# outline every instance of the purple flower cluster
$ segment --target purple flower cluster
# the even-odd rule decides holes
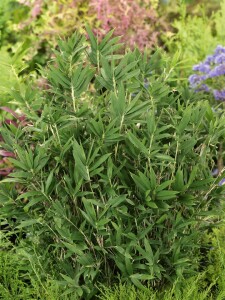
[[[215,177],[219,176],[219,172],[218,168],[214,169],[213,169],[212,173],[211,173],[213,177]],[[225,184],[225,178],[223,178],[219,181],[218,185],[221,186]]]
[[[219,80],[217,79],[221,80],[221,77],[224,77],[225,73],[225,47],[218,45],[215,50],[213,55],[211,55],[207,56],[205,60],[197,65],[193,65],[193,71],[196,71],[197,73],[190,76],[189,79],[190,86],[197,92],[202,91],[207,93],[211,92],[216,100],[218,100],[225,101],[225,88],[224,86],[224,89],[216,89],[212,87],[214,86],[209,86],[208,82],[215,82]],[[224,80],[224,84],[225,86],[225,81]]]
[[[225,178],[223,178],[219,183],[218,185],[221,186],[225,184]]]

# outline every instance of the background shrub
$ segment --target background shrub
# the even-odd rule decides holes
[[[137,1],[125,0],[127,1],[103,0],[98,1],[92,0],[90,2],[91,13],[96,15],[96,20],[94,23],[94,28],[96,28],[96,33],[101,39],[110,29],[115,29],[115,35],[122,37],[121,41],[125,43],[125,45],[133,49],[136,44],[142,51],[146,46],[149,50],[156,47],[159,43],[160,37],[160,32],[163,31],[168,30],[168,26],[162,19],[157,12],[156,9],[158,5],[158,1]]]
[[[64,37],[68,37],[76,30],[83,33],[85,24],[88,24],[95,29],[101,39],[109,29],[115,29],[115,35],[123,35],[123,40],[126,46],[134,47],[134,43],[143,49],[146,46],[150,48],[154,47],[158,44],[160,32],[168,27],[165,22],[159,16],[156,10],[158,2],[154,0],[148,1],[132,1],[128,0],[119,2],[113,0],[107,1],[103,1],[87,0],[83,1],[79,0],[66,0],[68,1],[58,0],[51,1],[43,0],[35,0],[29,1],[23,0],[17,1],[7,0],[2,7],[2,13],[5,15],[0,26],[2,33],[2,42],[0,45],[6,45],[13,53],[15,44],[27,41],[32,46],[29,52],[26,56],[26,59],[29,63],[30,70],[34,70],[37,64],[44,65],[49,58],[50,54],[50,47],[56,47],[56,41],[59,36]],[[0,7],[0,17],[1,15],[1,5]]]
[[[225,32],[224,28],[225,2],[224,0],[222,1],[212,1],[206,6],[203,1],[199,1],[199,5],[194,5],[186,6],[184,3],[177,7],[175,11],[177,11],[177,15],[172,22],[173,31],[165,33],[165,44],[168,48],[168,52],[173,55],[176,51],[180,51],[180,58],[181,64],[179,67],[178,72],[180,72],[180,77],[186,80],[187,76],[191,73],[192,66],[197,63],[204,60],[206,56],[213,52],[217,45],[224,45],[224,36]],[[211,8],[209,8],[211,3]]]

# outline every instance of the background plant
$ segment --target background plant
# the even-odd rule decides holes
[[[214,1],[206,5],[203,1],[199,1],[199,5],[194,4],[187,7],[184,3],[173,9],[177,12],[176,16],[168,14],[173,18],[172,25],[174,30],[166,33],[167,37],[165,37],[165,44],[168,48],[168,52],[172,54],[180,50],[180,61],[184,62],[180,66],[180,77],[184,79],[190,75],[191,73],[192,66],[203,60],[208,54],[213,52],[217,45],[224,45],[224,27],[225,1]],[[221,7],[218,9],[218,4]],[[212,7],[209,9],[211,3]]]
[[[122,36],[122,41],[128,46],[132,48],[136,45],[143,50],[146,46],[148,49],[155,48],[159,43],[160,35],[160,31],[164,30],[168,30],[168,26],[162,20],[155,9],[158,5],[157,0],[156,2],[150,1],[132,1],[128,0],[124,1],[116,1],[112,0],[102,1],[90,1],[91,12],[96,14],[96,20],[94,28],[96,28],[96,32],[101,39],[110,29],[115,29],[115,35]]]
[[[115,29],[115,35],[123,33],[125,45],[133,47],[135,43],[142,48],[146,46],[151,48],[157,46],[160,31],[166,29],[166,25],[156,12],[157,2],[153,1],[132,1],[128,0],[120,2],[117,9],[115,8],[118,3],[112,0],[108,1],[101,1],[87,0],[83,1],[77,0],[67,0],[69,1],[57,0],[53,1],[39,0],[26,1],[24,0],[16,1],[8,0],[2,9],[3,13],[8,12],[7,17],[3,18],[4,27],[2,43],[13,48],[16,43],[26,40],[32,45],[32,50],[27,54],[26,58],[29,63],[30,70],[34,69],[37,63],[44,65],[49,58],[50,54],[49,48],[56,45],[56,41],[59,36],[64,37],[68,36],[76,30],[82,32],[86,23],[95,28],[98,33],[99,37],[103,37],[109,29]],[[11,16],[14,14],[19,15],[15,22]],[[117,23],[120,18],[121,22]]]

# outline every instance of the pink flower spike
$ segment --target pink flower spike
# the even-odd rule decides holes
[[[6,119],[5,122],[5,123],[9,125],[12,124],[16,127],[18,127],[18,125],[16,121],[10,119]]]
[[[9,113],[14,116],[14,117],[18,119],[19,117],[19,115],[14,111],[7,107],[0,107],[0,109],[5,111]]]
[[[4,157],[15,157],[15,154],[12,152],[4,150],[0,150],[0,155]]]
[[[10,174],[13,170],[13,168],[4,168],[0,169],[0,175],[2,175],[6,176]]]

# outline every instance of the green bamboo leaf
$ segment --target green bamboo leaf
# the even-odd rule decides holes
[[[17,226],[17,228],[22,228],[31,226],[35,224],[41,224],[38,220],[30,219],[32,220],[21,221],[20,225]]]
[[[109,31],[102,40],[99,45],[99,49],[102,49],[100,50],[104,49],[104,48],[108,43],[109,42],[113,43],[112,42],[112,39],[110,39],[112,36],[114,32],[114,29],[113,29]],[[117,43],[118,39],[117,37],[116,39],[114,38]]]
[[[43,193],[40,191],[31,191],[23,193],[17,197],[18,201],[20,199],[24,199],[28,198],[29,199],[30,197],[37,196],[42,196],[44,197]]]
[[[81,144],[80,146],[79,144],[75,139],[73,142],[73,149],[74,159],[79,158],[79,159],[84,165],[86,162],[86,158],[84,150]]]
[[[137,186],[142,192],[146,192],[146,191],[150,190],[151,185],[149,180],[143,173],[139,172],[138,171],[138,176],[136,175],[131,173],[131,176]]]
[[[175,176],[175,181],[173,185],[172,185],[174,190],[181,191],[183,191],[185,188],[184,180],[183,175],[183,171],[180,169],[178,169]]]
[[[166,188],[172,184],[174,180],[170,180],[166,181],[162,183],[159,183],[161,184],[157,186],[156,191],[157,192],[164,190]]]
[[[126,80],[130,79],[134,77],[136,77],[140,74],[140,70],[136,70],[132,71],[122,77],[121,79]]]
[[[177,265],[182,264],[183,266],[184,263],[188,263],[189,266],[191,263],[191,262],[190,258],[181,258],[177,260],[174,262],[174,265]]]
[[[155,116],[154,112],[149,112],[146,117],[148,131],[149,135],[152,135],[154,132],[156,128],[155,117]]]
[[[118,206],[122,203],[126,201],[126,195],[121,195],[119,196],[118,196],[109,200],[106,205],[114,208]]]
[[[112,82],[107,81],[102,77],[98,75],[97,74],[96,79],[100,84],[103,88],[104,87],[109,90],[113,90],[114,87],[113,86]]]
[[[1,179],[1,183],[18,183],[25,184],[29,181],[27,179],[13,178],[6,178],[2,180]]]
[[[91,268],[89,267],[94,267],[96,263],[96,262],[92,255],[90,254],[92,253],[87,253],[89,254],[83,255],[78,257],[77,260],[82,266],[85,266]]]
[[[139,73],[141,71],[139,70],[135,70],[131,72],[128,72],[132,69],[137,65],[137,61],[134,61],[130,63],[129,64],[122,68],[121,67],[121,71],[122,72],[118,73],[118,68],[117,71],[116,80],[118,81],[122,79],[126,78],[127,75],[134,74],[139,74]],[[133,77],[132,75],[130,78]],[[139,71],[139,72],[136,72],[138,71]]]
[[[96,161],[90,168],[90,173],[93,169],[94,170],[103,164],[111,155],[111,153],[106,153],[108,154],[105,154]]]
[[[26,152],[25,150],[24,153],[26,159],[26,163],[30,170],[33,169],[33,154],[31,150],[29,148]],[[18,149],[17,152],[18,154]]]
[[[110,81],[112,82],[113,75],[112,71],[112,67],[103,55],[101,58],[102,67],[101,69],[101,73],[103,77],[106,81]]]
[[[137,117],[142,116],[140,115],[145,114],[149,106],[150,101],[144,101],[144,102],[138,105],[130,106],[127,107],[126,112],[126,118],[132,119],[132,120]],[[132,104],[134,100],[130,103]]]
[[[156,180],[156,175],[153,168],[151,168],[150,171],[150,185],[152,190],[155,190],[156,188],[157,181]]]
[[[158,207],[156,203],[152,201],[153,200],[149,198],[151,197],[147,197],[146,200],[146,202],[147,206],[152,208],[157,209]]]
[[[129,247],[127,247],[125,251],[125,264],[128,275],[132,275],[133,273],[133,265],[132,260],[128,257],[130,256],[129,251]]]
[[[116,247],[115,245],[115,249],[121,254],[125,257],[127,257],[127,258],[132,260],[132,258],[128,251],[127,251],[123,248],[117,245]]]
[[[122,116],[124,112],[123,113],[123,109],[121,105],[120,104],[120,100],[115,93],[112,93],[110,98],[111,102],[111,110],[114,116],[114,118],[117,118],[119,122],[121,118],[118,118]],[[123,103],[124,101],[124,99],[120,99],[122,100]]]
[[[60,84],[65,88],[69,88],[71,84],[69,79],[65,76],[64,76],[62,71],[58,70],[54,67],[50,67],[51,72],[50,75],[55,82],[55,83]]]
[[[107,171],[107,176],[110,181],[111,181],[113,172],[114,165],[110,154],[109,160],[108,158]]]
[[[30,172],[18,171],[19,172],[14,172],[10,174],[10,177],[16,178],[20,178],[29,179],[31,177]]]
[[[136,248],[138,250],[140,258],[141,257],[143,258],[141,259],[146,259],[149,265],[152,266],[154,265],[154,257],[152,252],[150,251],[150,253],[142,248],[141,246],[137,245]],[[152,256],[151,254],[152,253]]]
[[[15,166],[21,169],[26,171],[30,170],[28,166],[16,159],[9,157],[8,160]]]
[[[153,257],[152,247],[151,246],[148,239],[144,238],[144,243],[146,252],[149,253],[150,256]]]
[[[116,79],[117,77],[121,72],[126,64],[127,64],[128,58],[130,56],[129,52],[128,54],[124,55],[121,59],[119,63],[115,68],[114,72]]]
[[[90,128],[91,132],[95,134],[96,136],[101,137],[102,137],[103,133],[103,129],[104,131],[102,122],[100,119],[97,123],[97,121],[93,119],[88,123],[88,127]]]
[[[59,202],[61,201],[56,200],[58,201],[53,202],[52,206],[55,212],[56,213],[61,217],[66,215],[65,210],[61,203]]]
[[[143,143],[144,142],[142,142],[130,131],[129,131],[126,136],[133,145],[142,152],[148,157],[149,156],[149,152],[148,150]]]
[[[25,205],[23,209],[24,209],[25,212],[28,212],[30,207],[32,207],[37,204],[41,202],[43,202],[44,198],[45,199],[47,198],[45,197],[42,195],[43,196],[36,197],[32,199],[29,199],[29,200],[28,204]]]
[[[156,224],[160,224],[163,223],[167,218],[168,220],[168,215],[167,214],[163,214],[156,222]]]
[[[143,274],[135,273],[137,274],[132,274],[130,277],[133,282],[136,283],[132,280],[134,279],[143,280],[151,280],[155,278],[154,276],[147,274]]]
[[[51,171],[46,181],[45,188],[45,193],[48,194],[49,188],[53,180],[54,171],[55,170]]]
[[[65,245],[67,249],[71,251],[71,252],[76,254],[80,256],[84,255],[84,252],[79,248],[82,248],[77,245],[78,244],[73,243],[75,244],[71,244],[67,242],[62,241],[63,245]]]
[[[178,193],[179,193],[178,191],[162,190],[164,191],[159,191],[156,195],[157,199],[160,200],[168,200],[176,198]]]
[[[97,40],[94,35],[89,26],[86,26],[86,30],[90,39],[92,50],[92,51],[94,50],[96,51],[98,46],[97,41]]]
[[[184,155],[185,155],[190,152],[194,150],[194,146],[196,145],[197,141],[194,137],[189,138],[187,141],[182,142],[181,146],[180,144],[180,150],[181,148]]]
[[[93,228],[96,228],[96,224],[95,223],[90,217],[87,213],[80,209],[79,209],[81,213],[85,219],[86,220],[87,220],[90,225],[92,225]]]
[[[183,118],[181,120],[179,124],[176,128],[179,135],[181,135],[186,128],[190,120],[192,112],[192,108],[191,107],[187,107],[185,111],[184,112]]]
[[[96,175],[102,176],[102,174],[101,174],[104,169],[103,165],[102,167],[100,167],[95,169],[94,168],[92,172],[91,170],[89,175],[91,176],[89,177],[94,177]]]
[[[65,281],[70,285],[74,286],[75,284],[75,280],[68,276],[63,274],[60,274]]]
[[[139,274],[134,274],[132,275],[133,277],[130,276],[130,278],[134,285],[141,290],[148,292],[147,288],[139,281]],[[149,274],[148,276],[150,276]]]
[[[174,158],[168,155],[162,154],[157,154],[155,155],[159,160],[173,162],[176,160]]]
[[[132,113],[134,109],[135,111],[136,109],[136,108],[138,101],[139,100],[141,95],[142,95],[142,92],[139,92],[131,101],[128,105],[126,109],[126,114]]]
[[[198,172],[198,168],[199,168],[197,165],[193,167],[191,172],[189,178],[187,185],[189,187],[193,182],[196,177],[196,176]]]
[[[98,229],[102,229],[102,226],[104,229],[105,231],[106,227],[103,227],[104,226],[110,222],[111,220],[108,218],[103,218],[101,219],[100,220],[96,222],[96,228]]]
[[[115,37],[108,41],[107,44],[102,47],[101,45],[101,54],[106,56],[107,60],[111,54],[111,56],[115,56],[111,58],[113,59],[117,59],[121,58],[121,55],[112,55],[114,53],[118,51],[124,44],[122,43],[118,43],[118,42],[120,39],[120,37]],[[108,53],[109,55],[107,55]]]
[[[76,173],[78,174],[84,179],[88,181],[90,180],[89,171],[88,167],[86,164],[86,157],[82,146],[78,144],[79,143],[75,140],[74,139],[73,146],[73,156],[75,161],[74,178],[75,179],[77,179]]]
[[[196,180],[190,184],[190,186],[193,190],[193,188],[197,190],[199,189],[197,188],[202,189],[207,189],[205,190],[209,189],[209,187],[214,181],[215,183],[215,178],[211,177],[209,178],[200,180]],[[225,177],[221,178],[222,179]],[[190,181],[190,178],[189,179]],[[189,187],[189,184],[188,185]]]
[[[90,202],[88,198],[87,200],[84,196],[82,199],[82,203],[83,202],[85,208],[85,212],[86,212],[89,218],[95,222],[97,221],[96,211],[95,210],[93,205],[91,201]]]
[[[49,156],[47,157],[48,156],[41,158],[38,165],[35,169],[35,172],[38,172],[45,167],[45,166],[49,160],[51,158]]]

